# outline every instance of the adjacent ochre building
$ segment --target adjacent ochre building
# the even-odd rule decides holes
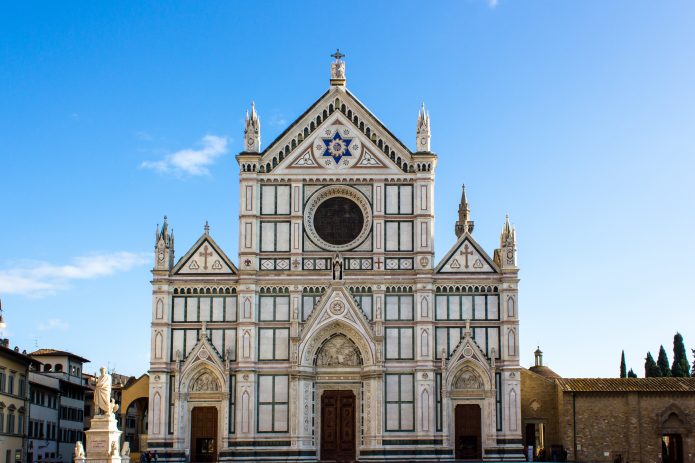
[[[15,349],[9,348],[9,340],[0,338],[0,462],[5,463],[21,462],[26,461],[26,450],[25,445],[26,427],[28,411],[27,383],[30,367],[33,362],[31,358]]]
[[[236,265],[216,243],[207,226],[197,242],[179,259],[174,259],[174,238],[166,220],[156,234],[149,379],[148,446],[159,453],[159,461],[279,461],[353,460],[376,461],[405,457],[411,460],[453,459],[520,460],[523,456],[520,396],[518,277],[515,233],[508,220],[503,225],[499,247],[489,256],[475,240],[465,193],[459,203],[447,201],[460,212],[454,231],[440,227],[439,234],[455,233],[457,242],[440,260],[434,261],[434,180],[439,157],[430,150],[430,119],[423,107],[418,116],[414,150],[402,143],[346,88],[345,65],[339,52],[331,66],[330,88],[278,137],[262,151],[260,119],[254,107],[246,117],[245,150],[239,154],[239,244]],[[452,157],[445,169],[463,169]]]
[[[535,366],[521,371],[521,412],[523,423],[524,442],[538,460],[558,461],[565,456],[569,461],[598,462],[686,463],[694,461],[695,437],[695,378],[562,378],[542,363],[542,352],[537,349]]]

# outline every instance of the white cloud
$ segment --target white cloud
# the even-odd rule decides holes
[[[40,322],[38,325],[38,331],[61,331],[66,330],[70,327],[68,323],[60,319],[50,319],[45,322]]]
[[[498,4],[498,0],[487,0],[488,6],[491,8],[495,8]]]
[[[39,261],[25,261],[12,268],[0,269],[0,294],[16,294],[31,297],[43,297],[57,292],[68,287],[70,281],[93,279],[108,276],[120,272],[124,272],[138,266],[146,264],[149,260],[146,255],[127,252],[118,252],[111,254],[98,254],[74,258],[71,264],[57,265]]]
[[[154,170],[163,173],[172,173],[177,175],[186,174],[194,176],[205,175],[209,175],[208,166],[212,165],[217,158],[227,152],[227,147],[228,141],[226,137],[221,137],[213,135],[205,135],[201,140],[201,149],[185,149],[166,155],[163,160],[155,161],[145,161],[141,163],[140,167]]]

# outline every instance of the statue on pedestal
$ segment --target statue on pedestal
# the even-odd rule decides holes
[[[101,374],[97,380],[95,385],[94,396],[94,401],[95,411],[97,415],[107,414],[108,415],[114,413],[118,410],[118,406],[113,399],[111,399],[112,380],[111,375],[107,373],[105,368],[103,366],[100,370]]]

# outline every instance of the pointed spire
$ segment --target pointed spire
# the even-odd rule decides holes
[[[428,111],[426,110],[424,102],[423,102],[418,113],[418,120],[416,130],[416,142],[417,152],[430,152],[430,147],[431,132],[430,127],[430,116]]]
[[[460,204],[458,210],[458,220],[455,225],[455,233],[458,239],[464,232],[472,233],[474,226],[474,222],[470,220],[470,211],[465,191],[465,185],[462,185],[462,192]]]
[[[346,83],[345,68],[345,63],[341,59],[345,57],[345,54],[341,53],[338,48],[335,53],[330,55],[335,61],[331,63],[331,73],[330,86],[340,86],[344,87]]]
[[[506,214],[505,222],[500,236],[500,242],[501,247],[514,247],[516,239],[515,234],[515,229],[511,225],[509,220],[509,216],[510,215]]]
[[[259,153],[261,144],[260,131],[260,120],[255,108],[255,102],[252,102],[251,112],[246,111],[244,135],[245,141],[245,147],[244,151],[247,152]]]
[[[209,232],[210,228],[207,220],[206,219],[204,227],[204,231],[205,235],[209,235]]]

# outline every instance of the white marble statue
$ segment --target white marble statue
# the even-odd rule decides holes
[[[84,458],[85,456],[83,445],[81,441],[77,441],[75,447],[74,453],[76,458]]]
[[[111,398],[112,380],[111,375],[107,373],[105,368],[103,366],[100,370],[101,374],[97,380],[95,385],[94,396],[95,413],[99,415],[104,414],[109,414],[115,412],[118,408],[118,407]]]

